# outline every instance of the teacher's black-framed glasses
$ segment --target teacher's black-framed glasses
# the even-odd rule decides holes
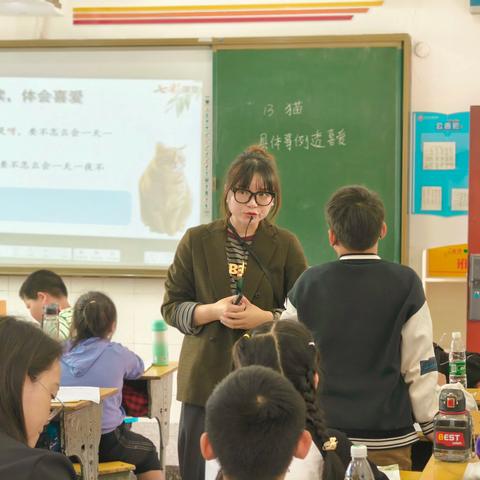
[[[241,204],[247,204],[253,197],[258,206],[266,206],[270,205],[275,197],[275,193],[266,191],[261,191],[253,192],[247,189],[235,187],[232,190],[236,201]]]

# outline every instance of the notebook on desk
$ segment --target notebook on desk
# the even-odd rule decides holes
[[[464,475],[463,480],[478,480],[480,477],[480,462],[477,462],[473,463],[469,463],[465,471]]]
[[[100,388],[96,387],[92,387],[78,386],[69,387],[61,386],[57,394],[57,398],[64,403],[71,402],[86,400],[91,401],[96,403],[100,403]]]

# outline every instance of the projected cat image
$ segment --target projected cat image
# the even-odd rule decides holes
[[[186,222],[192,210],[192,204],[191,193],[184,170],[186,165],[185,157],[181,148],[168,147],[161,143],[157,143],[154,157],[149,163],[139,181],[139,189],[141,216],[144,224],[149,227],[152,232],[163,233],[170,235],[183,231]]]

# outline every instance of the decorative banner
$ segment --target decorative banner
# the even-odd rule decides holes
[[[468,166],[470,121],[468,112],[449,114],[426,112],[415,112],[413,116],[413,174],[412,213],[445,216],[466,215],[468,210]]]
[[[344,1],[340,0],[332,2],[298,2],[272,3],[268,2],[259,4],[243,3],[238,2],[229,5],[217,4],[212,2],[201,5],[190,5],[172,1],[167,5],[156,5],[146,0],[146,4],[133,6],[131,0],[120,1],[115,0],[111,2],[107,1],[102,2],[101,6],[92,2],[84,3],[83,6],[73,8],[73,25],[151,24],[227,23],[256,22],[318,21],[340,21],[351,20],[355,14],[367,13],[370,7],[383,6],[383,0],[373,1]]]

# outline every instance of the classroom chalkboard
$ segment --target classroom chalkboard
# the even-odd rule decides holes
[[[213,66],[214,135],[213,170],[216,180],[216,206],[222,193],[224,173],[231,161],[249,144],[264,144],[277,159],[282,183],[282,207],[276,222],[297,234],[305,250],[310,265],[332,260],[335,255],[328,243],[324,206],[330,195],[341,185],[361,184],[378,192],[384,200],[387,216],[388,235],[380,244],[380,256],[395,261],[405,261],[406,167],[408,120],[408,59],[404,39],[397,42],[373,42],[354,41],[350,43],[330,41],[326,44],[304,45],[269,45],[219,47],[214,51]]]

